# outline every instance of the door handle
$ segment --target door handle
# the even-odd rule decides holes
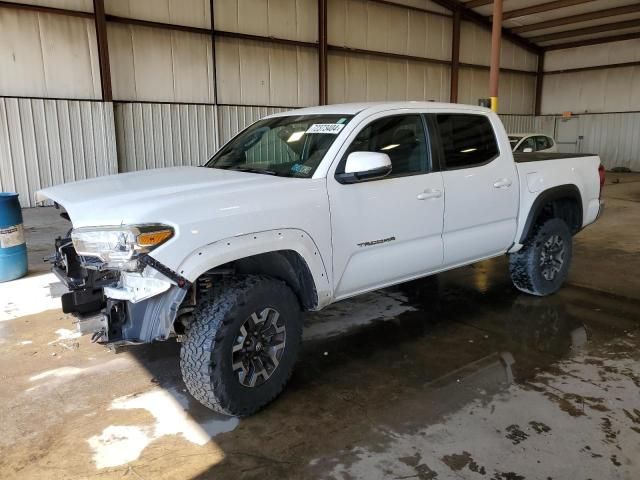
[[[428,189],[423,192],[417,195],[417,199],[419,200],[423,200],[436,198],[440,198],[442,195],[442,190],[438,189]]]
[[[513,182],[509,179],[505,178],[497,180],[494,184],[493,183],[494,188],[507,188],[511,186]]]

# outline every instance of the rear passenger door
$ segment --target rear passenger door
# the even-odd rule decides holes
[[[500,144],[495,135],[495,123],[500,121],[496,117],[484,114],[450,113],[430,114],[430,120],[435,136],[432,142],[437,144],[445,192],[445,209],[443,229],[444,266],[452,266],[477,260],[505,252],[513,242],[517,227],[518,195],[517,175],[510,150],[500,152]]]

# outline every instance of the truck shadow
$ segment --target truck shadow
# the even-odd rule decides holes
[[[596,319],[588,329],[576,314],[575,305],[583,304],[592,294],[569,288],[553,297],[537,298],[515,292],[506,278],[504,261],[500,258],[337,303],[321,312],[306,315],[305,339],[300,358],[288,387],[278,399],[258,414],[240,421],[243,428],[216,436],[214,441],[224,453],[224,459],[193,478],[238,478],[239,471],[249,471],[263,478],[304,477],[310,461],[372,435],[372,429],[391,428],[395,431],[427,425],[473,401],[485,401],[514,382],[524,382],[585,345],[597,328],[599,339],[619,333],[604,319]],[[155,383],[168,391],[185,392],[179,369],[179,343],[173,341],[129,349],[130,353],[153,375]],[[189,397],[188,414],[200,424],[220,417]],[[244,454],[260,450],[259,457]]]

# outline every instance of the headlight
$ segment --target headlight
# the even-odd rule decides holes
[[[76,253],[81,256],[98,257],[109,267],[120,268],[126,267],[127,263],[135,259],[138,255],[149,252],[171,238],[174,233],[174,229],[166,225],[154,224],[144,225],[113,227],[85,227],[72,230],[71,236]]]

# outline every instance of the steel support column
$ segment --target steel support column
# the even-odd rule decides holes
[[[534,113],[536,116],[541,115],[541,106],[543,86],[544,74],[544,59],[545,55],[544,52],[538,53],[537,68],[536,84],[535,97],[535,106]]]
[[[113,101],[112,91],[109,55],[104,0],[94,0],[94,14],[96,33],[99,60],[102,100],[106,102]]]
[[[490,89],[491,109],[496,113],[498,109],[498,93],[499,85],[500,63],[501,38],[502,34],[503,0],[495,0],[493,8],[492,27],[491,59],[490,66]]]
[[[327,44],[327,0],[318,0],[318,62],[319,84],[319,105],[325,105],[328,103],[327,68],[327,53],[328,49]]]
[[[217,72],[216,61],[216,47],[215,28],[214,5],[214,0],[210,0],[210,19],[211,51],[212,65],[213,89],[213,103],[216,104],[218,103]],[[217,135],[217,129],[216,131],[216,137]]]
[[[459,87],[458,89],[459,69],[460,40],[461,20],[461,13],[460,9],[456,9],[453,13],[452,36],[451,68],[450,83],[450,103],[458,103],[458,97]]]

